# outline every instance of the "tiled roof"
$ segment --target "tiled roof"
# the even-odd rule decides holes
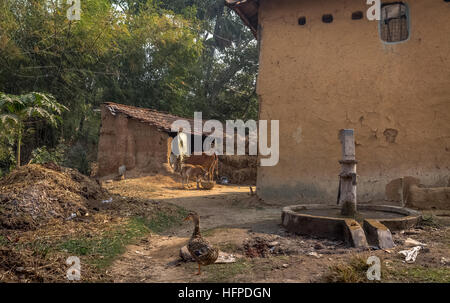
[[[188,121],[191,125],[191,134],[201,134],[194,132],[194,120],[181,117],[173,115],[168,113],[162,112],[152,109],[143,108],[109,102],[103,103],[109,111],[114,115],[117,113],[121,113],[124,114],[130,118],[135,119],[143,123],[147,123],[153,125],[161,131],[167,132],[171,132],[171,127],[172,123],[178,120],[184,120]],[[204,135],[208,135],[205,132]],[[203,126],[203,120],[202,123]]]
[[[249,27],[256,39],[257,36],[258,24],[258,16],[259,0],[226,0],[226,5],[237,13],[244,23],[245,25]]]

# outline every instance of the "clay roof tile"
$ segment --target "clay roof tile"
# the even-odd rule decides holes
[[[164,112],[159,111],[152,109],[144,108],[121,104],[110,102],[105,102],[104,104],[109,111],[114,115],[117,113],[121,113],[125,115],[130,118],[135,119],[143,123],[147,123],[152,125],[161,131],[170,133],[172,123],[178,120],[184,120],[188,121],[191,125],[191,134],[197,135],[203,133],[194,131],[194,120],[177,116]],[[203,135],[207,135],[205,132]],[[203,120],[202,123],[203,126]]]

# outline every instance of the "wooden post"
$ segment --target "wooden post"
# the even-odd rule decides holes
[[[344,129],[339,131],[339,138],[341,142],[343,158],[339,162],[341,165],[341,171],[339,175],[340,179],[340,195],[339,202],[341,205],[341,214],[345,216],[353,217],[357,214],[356,179],[356,166],[357,162],[355,158],[355,154],[354,129]]]

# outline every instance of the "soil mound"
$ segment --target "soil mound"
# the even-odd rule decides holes
[[[34,229],[53,218],[60,218],[65,219],[83,216],[87,213],[88,202],[104,199],[108,197],[107,192],[95,181],[75,170],[58,166],[54,164],[39,165],[37,164],[30,164],[22,167],[15,170],[0,180],[0,227],[11,229]]]
[[[260,257],[264,258],[270,255],[269,244],[267,240],[261,237],[255,237],[244,242],[244,247],[245,255],[248,257],[253,258]]]

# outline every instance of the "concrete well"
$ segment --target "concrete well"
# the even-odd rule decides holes
[[[289,231],[298,234],[307,235],[345,241],[349,246],[358,247],[377,246],[384,249],[394,247],[391,231],[401,230],[410,228],[416,225],[421,219],[421,213],[410,209],[392,206],[368,205],[358,205],[358,215],[355,219],[346,217],[340,215],[340,207],[317,204],[311,205],[296,205],[284,207],[282,211],[282,225]]]

